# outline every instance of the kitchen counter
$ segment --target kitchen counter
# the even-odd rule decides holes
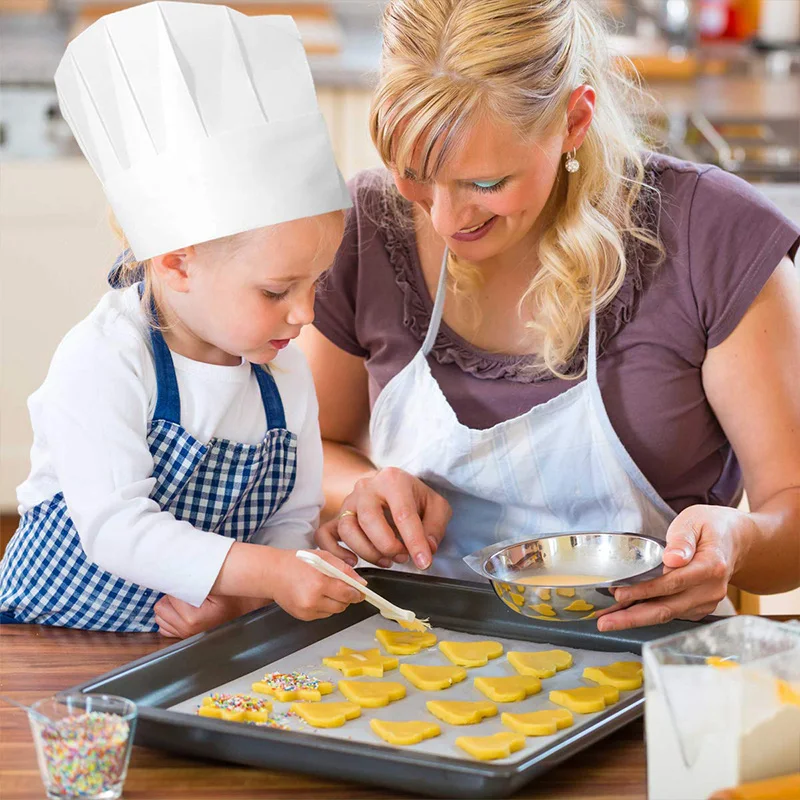
[[[3,655],[0,670],[0,692],[26,704],[79,683],[170,645],[171,641],[154,634],[126,634],[102,633],[22,625],[0,626],[0,649]],[[188,759],[135,746],[123,796],[129,800],[164,796],[174,800],[190,800],[232,798],[401,798],[409,795],[352,784],[331,782],[320,778]],[[540,800],[598,800],[602,798],[637,800],[646,795],[645,749],[642,723],[640,719],[543,775],[515,796]],[[43,793],[26,714],[16,709],[0,703],[0,782],[3,800],[39,800]]]
[[[155,634],[115,634],[21,625],[0,626],[0,692],[20,702],[28,703],[75,685],[168,646],[172,641]],[[189,759],[135,746],[123,796],[129,800],[157,797],[185,800],[245,798],[402,798],[410,795],[351,784],[330,782],[320,778]],[[514,796],[534,800],[599,800],[606,797],[616,800],[640,800],[646,796],[646,764],[643,725],[639,719],[548,772]],[[43,793],[26,714],[0,702],[0,782],[3,800],[39,800]],[[772,616],[783,621],[788,616]]]

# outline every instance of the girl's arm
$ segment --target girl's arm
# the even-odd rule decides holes
[[[197,607],[206,598],[233,543],[229,538],[199,530],[162,509],[150,496],[154,483],[154,462],[147,443],[150,412],[155,393],[155,375],[148,347],[134,325],[121,318],[112,323],[90,317],[78,325],[59,345],[42,388],[30,399],[32,418],[40,422],[38,434],[51,459],[55,476],[87,558],[105,570],[128,581],[174,596]]]
[[[200,530],[164,510],[149,497],[154,485],[154,463],[146,440],[155,380],[151,356],[139,333],[119,320],[112,327],[97,325],[91,317],[66,336],[53,359],[47,379],[31,407],[41,408],[41,436],[51,457],[54,471],[87,557],[103,569],[133,583],[167,594],[198,608],[212,591],[221,595],[277,600],[288,612],[305,619],[329,615],[360,599],[360,594],[342,582],[327,577],[295,558],[293,552],[235,541],[231,538]],[[330,556],[339,568],[350,569]]]

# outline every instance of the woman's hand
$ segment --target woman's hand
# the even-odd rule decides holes
[[[164,636],[174,638],[185,638],[214,627],[264,605],[268,602],[266,599],[258,600],[254,598],[228,597],[209,595],[200,607],[196,607],[169,595],[165,595],[155,605],[154,609],[156,622],[159,626],[159,632]]]
[[[746,549],[744,543],[753,538],[755,523],[747,514],[732,508],[698,505],[686,509],[678,515],[668,529],[663,560],[665,567],[664,574],[658,579],[615,590],[617,605],[598,614],[598,629],[603,632],[664,623],[677,618],[698,620],[713,612],[719,602],[725,598],[729,582]]]
[[[317,545],[352,565],[356,563],[355,555],[385,568],[391,566],[392,562],[405,563],[410,555],[421,570],[429,567],[443,537],[452,513],[449,503],[421,480],[400,469],[390,467],[378,471],[357,481],[353,490],[344,500],[339,516],[319,528],[316,535]]]

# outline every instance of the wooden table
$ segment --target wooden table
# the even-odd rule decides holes
[[[26,704],[82,682],[171,644],[157,634],[127,634],[99,633],[34,626],[0,626],[0,692]],[[125,799],[154,798],[169,800],[196,800],[204,798],[396,798],[410,796],[369,787],[325,781],[311,777],[187,759],[135,746],[124,794]],[[646,798],[645,750],[642,721],[636,721],[536,780],[517,796],[523,798],[586,800],[598,798]],[[26,714],[0,703],[0,796],[4,800],[24,800],[44,797]]]

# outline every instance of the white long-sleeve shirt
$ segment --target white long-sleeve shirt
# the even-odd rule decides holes
[[[176,597],[197,606],[207,597],[234,539],[198,529],[164,511],[149,497],[154,485],[153,464],[146,437],[156,404],[156,377],[148,327],[136,287],[107,293],[90,315],[69,332],[58,347],[43,385],[28,399],[34,436],[30,476],[17,490],[20,514],[61,492],[88,559],[123,579]],[[310,371],[301,350],[290,344],[270,365],[283,402],[287,428],[297,435],[297,479],[290,497],[251,541],[283,547],[308,548],[322,503],[322,450],[318,422],[318,407]],[[214,437],[258,445],[266,432],[266,418],[258,383],[248,362],[232,367],[196,362],[172,352],[180,394],[182,426],[202,444]]]

